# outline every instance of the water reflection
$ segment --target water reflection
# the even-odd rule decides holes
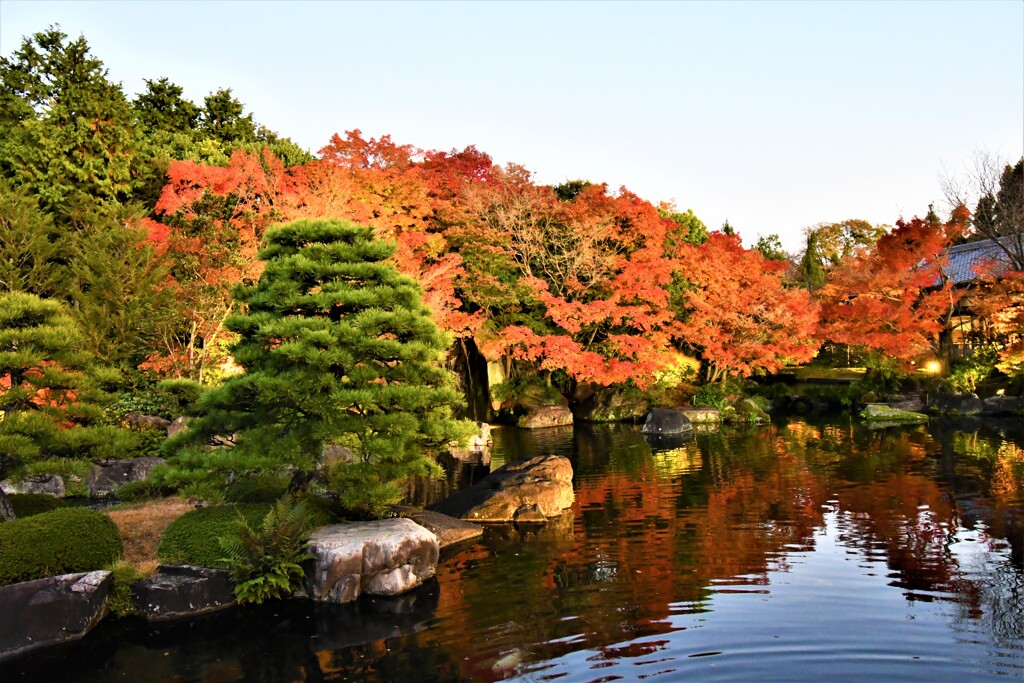
[[[369,601],[342,608],[318,609],[297,602],[256,613],[240,610],[207,627],[195,625],[159,634],[109,629],[88,644],[34,658],[0,677],[6,680],[212,680],[497,680],[518,676],[525,680],[695,679],[770,680],[975,680],[1024,677],[1024,432],[1019,423],[964,423],[870,431],[845,423],[792,422],[755,429],[698,434],[693,439],[651,447],[634,427],[619,426],[529,431],[496,429],[489,460],[448,460],[446,481],[416,484],[411,490],[419,503],[428,503],[510,461],[545,453],[564,454],[574,462],[576,499],[573,509],[549,526],[491,526],[481,542],[444,557],[435,583],[398,601]]]

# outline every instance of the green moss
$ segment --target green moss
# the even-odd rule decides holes
[[[218,539],[234,532],[237,526],[237,516],[239,511],[250,525],[258,526],[271,508],[270,504],[260,503],[212,506],[191,511],[180,517],[169,526],[161,539],[157,554],[159,561],[172,564],[185,564],[221,568],[228,566],[222,560],[224,554]]]
[[[0,586],[62,574],[99,570],[123,555],[123,543],[116,525],[108,516],[90,509],[78,507],[67,507],[0,524]]]
[[[47,494],[9,494],[8,498],[17,518],[25,518],[68,506],[68,504],[63,500]]]
[[[918,424],[928,422],[928,417],[923,414],[909,411],[894,409],[886,405],[872,404],[865,407],[860,414],[861,418],[869,422],[878,422],[908,424]]]
[[[107,567],[112,575],[112,584],[110,600],[108,606],[111,613],[120,618],[139,613],[132,596],[132,588],[134,584],[147,576],[133,564],[125,561],[118,561]]]

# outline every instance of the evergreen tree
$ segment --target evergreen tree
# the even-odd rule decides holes
[[[818,234],[813,230],[807,233],[806,245],[803,257],[800,262],[799,271],[800,278],[804,286],[812,293],[824,285],[826,276],[818,243]]]
[[[454,378],[440,363],[449,341],[436,327],[421,300],[418,285],[387,262],[396,246],[374,238],[372,230],[347,221],[298,221],[269,231],[260,257],[267,265],[257,285],[237,289],[236,296],[248,311],[228,318],[227,327],[241,336],[233,351],[236,361],[247,370],[204,396],[199,407],[205,413],[187,433],[167,444],[174,456],[162,479],[202,494],[233,479],[271,472],[290,472],[298,485],[308,482],[321,463],[326,445],[343,446],[350,455],[326,469],[327,479],[346,507],[379,513],[383,506],[401,499],[399,483],[411,474],[428,473],[436,469],[426,452],[467,434],[467,423],[452,419],[452,409],[459,401]],[[209,449],[206,445],[217,437],[230,436],[233,446]]]
[[[105,363],[125,369],[133,368],[144,361],[177,318],[172,283],[167,282],[169,271],[164,259],[155,255],[144,228],[140,227],[139,210],[118,205],[85,205],[71,217],[71,258],[69,266],[71,288],[68,298],[73,305],[72,314],[80,325],[84,337],[85,349]]]
[[[18,185],[28,186],[38,195],[44,209],[63,213],[68,202],[83,196],[120,200],[130,196],[132,189],[131,167],[139,146],[131,110],[119,84],[110,82],[101,61],[92,56],[84,37],[72,41],[56,27],[51,28],[24,40],[20,49],[9,58],[0,58],[0,173]]]
[[[40,210],[36,199],[27,188],[12,188],[6,179],[0,178],[0,291],[23,291],[46,297],[61,296],[69,291],[66,269],[63,265],[67,254],[62,254],[59,235],[50,216]]]
[[[82,476],[94,460],[128,457],[139,444],[134,434],[106,423],[101,405],[109,396],[98,387],[96,375],[90,372],[91,356],[82,350],[83,340],[75,322],[58,302],[19,292],[0,294],[0,410],[4,411],[0,424],[0,479],[9,470],[28,475],[46,473],[75,473]]]

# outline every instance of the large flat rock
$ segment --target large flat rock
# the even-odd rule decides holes
[[[395,595],[412,589],[434,575],[439,555],[438,537],[410,519],[396,518],[367,522],[332,525],[318,529],[311,535],[310,550],[315,556],[307,573],[306,587],[309,597],[321,601],[342,603],[354,600],[364,593],[375,595]]]
[[[154,622],[167,621],[210,613],[234,606],[236,601],[229,573],[225,570],[185,565],[160,565],[157,573],[135,584],[132,590],[133,601],[141,616],[148,621]]]
[[[0,587],[0,662],[35,649],[79,639],[85,635],[106,615],[111,589],[111,574],[107,570],[51,577]]]
[[[433,508],[437,512],[475,522],[501,523],[514,522],[544,522],[559,515],[573,504],[572,469],[570,461],[561,455],[539,456],[502,467],[467,489],[458,492]]]
[[[544,406],[532,410],[518,421],[518,426],[525,429],[539,429],[571,425],[573,424],[573,415],[569,408],[564,406]]]
[[[392,510],[401,517],[410,519],[431,532],[436,536],[441,550],[453,545],[484,536],[482,526],[434,511],[405,506],[393,506]]]

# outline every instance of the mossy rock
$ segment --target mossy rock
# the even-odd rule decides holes
[[[158,558],[162,563],[194,565],[215,568],[226,568],[227,564],[222,561],[224,554],[218,539],[235,531],[239,512],[251,526],[259,526],[272,506],[266,503],[245,504],[212,506],[190,511],[172,522],[163,535],[158,550]]]
[[[62,508],[67,507],[68,503],[63,500],[47,494],[9,494],[8,499],[15,513],[16,517],[20,519]]]
[[[81,507],[66,507],[0,524],[0,586],[64,574],[99,570],[121,557],[124,549],[119,530],[110,517],[97,511]]]
[[[727,417],[728,421],[739,422],[744,422],[752,424],[758,424],[770,422],[770,416],[766,409],[771,406],[767,400],[760,397],[754,398],[746,398],[736,403],[734,407],[735,411],[732,416]]]
[[[882,422],[892,424],[920,424],[925,423],[929,420],[926,415],[915,412],[896,409],[890,407],[884,404],[868,404],[860,413],[861,418],[870,423]]]

